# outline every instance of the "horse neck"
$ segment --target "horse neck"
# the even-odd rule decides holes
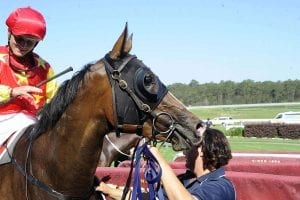
[[[32,150],[31,162],[32,164],[32,174],[47,184],[52,185],[54,189],[61,192],[64,191],[71,191],[69,192],[65,192],[73,195],[79,195],[86,194],[89,190],[93,182],[94,174],[101,151],[102,145],[99,137],[94,134],[94,137],[90,136],[85,136],[85,134],[77,134],[76,136],[77,131],[73,131],[73,133],[67,133],[63,134],[60,130],[60,133],[54,132],[40,136],[34,143]],[[87,135],[92,133],[85,132]]]
[[[53,129],[42,135],[36,140],[33,149],[33,159],[37,160],[36,167],[38,177],[47,176],[45,179],[65,191],[71,190],[75,190],[79,193],[92,183],[102,147],[103,136],[109,131],[105,108],[108,107],[107,102],[112,102],[107,99],[109,95],[104,96],[100,91],[95,96],[95,85],[103,88],[98,90],[108,90],[104,87],[110,87],[108,80],[105,82],[98,81],[105,78],[102,77],[95,77],[90,73],[89,78],[79,92],[75,99],[68,107],[54,127]],[[46,175],[39,169],[41,166],[41,160],[48,174]]]

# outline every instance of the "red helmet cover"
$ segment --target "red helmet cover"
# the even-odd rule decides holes
[[[43,39],[46,33],[46,23],[44,18],[42,14],[39,12],[29,7],[24,7],[26,8],[19,8],[13,11],[9,16],[6,21],[6,25],[8,26],[9,31],[10,31],[15,35],[31,35],[36,37],[40,39],[41,40]]]

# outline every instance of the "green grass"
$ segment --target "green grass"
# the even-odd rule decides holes
[[[296,111],[300,111],[300,105],[276,105],[272,106],[268,106],[248,107],[222,107],[224,108],[219,107],[217,108],[213,107],[209,107],[193,108],[189,110],[198,116],[202,119],[206,119],[208,118],[212,119],[219,116],[230,116],[234,118],[235,119],[267,119],[274,118],[276,114],[281,113],[279,112]]]
[[[176,152],[170,147],[163,147],[159,149],[162,154],[163,154],[165,159],[169,161],[172,161],[177,152]]]
[[[252,138],[234,137],[230,137],[232,138],[228,138],[232,151],[233,152],[238,152],[259,153],[287,153],[291,152],[294,153],[300,153],[300,140],[281,139],[279,138],[269,139],[271,138]],[[168,161],[172,161],[177,152],[173,151],[174,150],[170,147],[164,147],[160,149],[161,152]]]
[[[233,137],[228,139],[232,150],[234,152],[252,152],[267,153],[265,152],[271,153],[269,152],[278,153],[282,153],[295,152],[300,153],[300,140],[295,140],[276,138],[271,139],[269,138],[251,138],[237,137]]]

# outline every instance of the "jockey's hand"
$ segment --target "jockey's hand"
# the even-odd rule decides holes
[[[42,93],[42,89],[32,86],[21,86],[13,88],[12,89],[11,94],[11,98],[14,98],[20,96],[25,96],[23,97],[28,98],[34,100],[34,97],[31,95],[34,93]]]

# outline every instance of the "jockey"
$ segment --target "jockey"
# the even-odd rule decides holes
[[[0,46],[0,135],[6,133],[12,133],[35,122],[37,113],[41,107],[53,97],[58,87],[57,81],[51,81],[39,87],[34,87],[39,83],[53,76],[54,72],[48,63],[35,53],[33,51],[40,41],[44,39],[46,32],[46,24],[44,18],[40,12],[29,7],[25,7],[23,8],[18,8],[11,13],[6,20],[6,24],[8,27],[8,44],[4,46]]]

